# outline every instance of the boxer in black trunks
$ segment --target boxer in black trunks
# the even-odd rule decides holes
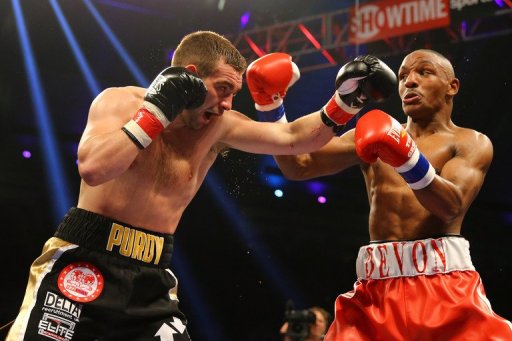
[[[28,290],[32,293],[37,293],[36,297],[26,298],[21,311],[31,311],[30,316],[17,322],[14,332],[19,331],[17,335],[11,333],[10,338],[32,340],[43,339],[66,340],[135,340],[152,339],[159,333],[171,333],[176,341],[187,340],[184,315],[180,312],[176,295],[177,280],[168,269],[173,245],[172,235],[143,230],[79,208],[72,208],[64,218],[54,236],[45,245],[42,256],[35,261],[32,267],[32,275]]]
[[[78,148],[78,167],[82,179],[77,207],[69,211],[54,236],[45,245],[42,256],[33,263],[27,288],[20,312],[8,335],[7,340],[151,340],[160,335],[162,339],[189,340],[185,318],[178,308],[175,278],[168,266],[172,249],[172,237],[184,211],[198,190],[218,154],[229,147],[255,153],[280,154],[306,153],[317,149],[334,137],[332,126],[324,123],[318,111],[289,124],[260,123],[232,109],[233,96],[242,88],[242,76],[246,68],[246,61],[228,40],[214,32],[200,31],[185,36],[175,51],[171,66],[160,73],[148,89],[130,86],[106,89],[92,102],[86,126]],[[299,78],[299,71],[289,55],[279,54],[271,61],[260,59],[253,64],[252,78],[255,82],[259,100],[280,109],[287,89]]]

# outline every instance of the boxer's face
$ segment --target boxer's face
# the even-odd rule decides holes
[[[447,61],[436,55],[427,51],[415,51],[407,56],[404,60],[399,70],[398,76],[399,80],[399,93],[402,100],[402,106],[405,114],[414,118],[420,115],[430,114],[431,115],[443,109],[448,103],[448,97],[447,96],[451,89],[451,82],[454,78]]]
[[[222,62],[214,73],[202,79],[208,91],[204,102],[200,107],[193,109],[185,110],[183,114],[183,119],[188,126],[194,129],[199,129],[208,124],[223,114],[225,110],[231,110],[233,98],[242,86],[242,74],[236,71],[229,65]]]

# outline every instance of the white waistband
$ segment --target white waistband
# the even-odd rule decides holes
[[[365,279],[380,279],[405,276],[429,275],[443,273],[447,273],[452,271],[475,270],[470,257],[469,248],[469,243],[466,239],[459,237],[444,237],[434,239],[430,238],[421,240],[388,242],[371,244],[360,248],[356,264],[356,269],[358,280]]]

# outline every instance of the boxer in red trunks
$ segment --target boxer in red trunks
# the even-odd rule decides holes
[[[466,213],[481,187],[493,156],[493,147],[488,137],[474,130],[456,126],[451,119],[453,100],[459,89],[460,84],[448,59],[433,50],[417,50],[405,56],[398,73],[399,92],[407,121],[403,125],[381,110],[372,110],[361,117],[355,128],[332,140],[318,151],[308,154],[275,157],[285,176],[291,179],[300,180],[334,174],[354,165],[360,165],[365,179],[370,207],[369,224],[370,244],[361,248],[357,261],[357,280],[352,291],[338,296],[335,305],[335,318],[324,340],[512,340],[512,324],[493,312],[487,298],[479,275],[472,266],[468,241],[461,236],[462,223]],[[364,77],[357,80],[363,95],[366,81]],[[366,96],[361,96],[361,102],[365,102]]]

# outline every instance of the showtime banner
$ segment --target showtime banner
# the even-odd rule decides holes
[[[359,44],[411,33],[421,31],[447,26],[450,24],[450,7],[449,0],[411,0],[405,1],[385,0],[360,5],[358,9],[355,7],[350,8],[350,29],[349,42]]]

